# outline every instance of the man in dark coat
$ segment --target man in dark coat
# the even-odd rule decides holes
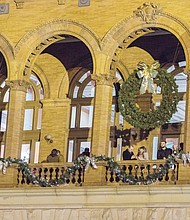
[[[163,141],[160,143],[160,148],[157,153],[157,159],[164,159],[168,158],[168,156],[172,154],[172,149],[166,147],[166,143],[167,142]]]
[[[134,153],[133,152],[133,148],[134,147],[130,146],[123,152],[123,160],[136,160],[137,159]]]

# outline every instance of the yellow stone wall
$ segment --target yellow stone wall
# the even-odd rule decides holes
[[[143,5],[142,1],[129,2],[124,0],[120,1],[112,1],[108,0],[102,1],[91,1],[90,6],[84,7],[78,7],[78,1],[65,0],[64,4],[58,4],[58,0],[48,0],[48,2],[43,0],[33,1],[34,0],[23,1],[23,4],[18,4],[19,1],[0,1],[0,3],[9,3],[9,13],[0,15],[0,25],[1,29],[0,36],[0,49],[5,57],[8,67],[8,76],[9,80],[28,80],[27,72],[39,65],[43,73],[41,76],[47,96],[44,105],[48,106],[48,98],[51,107],[60,106],[55,110],[50,108],[44,109],[44,118],[42,124],[42,134],[41,138],[42,144],[46,144],[43,138],[45,134],[49,132],[53,123],[57,122],[53,132],[55,146],[60,144],[66,158],[66,149],[68,133],[69,103],[65,96],[68,88],[68,80],[64,69],[49,56],[39,54],[49,45],[46,40],[56,35],[61,34],[67,34],[75,36],[84,42],[89,49],[92,55],[94,70],[93,74],[97,76],[101,74],[105,76],[110,74],[110,65],[115,52],[119,46],[131,33],[138,35],[138,30],[150,27],[159,27],[167,30],[174,34],[180,41],[184,49],[187,63],[187,69],[189,69],[190,33],[189,1],[170,1],[160,0],[153,4],[159,5],[160,13],[156,14],[154,19],[146,21],[141,17],[135,16],[133,12]],[[92,146],[99,146],[99,149],[94,147],[94,153],[106,153],[109,140],[109,129],[104,129],[104,124],[109,121],[101,115],[102,121],[100,126],[100,121],[97,115],[103,110],[102,102],[106,104],[105,108],[107,112],[111,111],[110,100],[104,102],[100,96],[96,98],[97,107],[95,111],[95,126],[93,132],[93,141]],[[188,151],[190,145],[190,138],[188,132],[190,125],[190,110],[188,110],[185,128],[185,142]],[[6,142],[17,148],[20,144],[18,137],[14,138],[16,134],[11,130],[6,138]],[[54,68],[55,63],[59,68],[55,69],[59,76],[55,81],[52,73],[48,70],[47,65],[51,63],[51,68]],[[108,85],[104,87],[98,86],[97,94],[102,94],[106,89],[106,94],[111,94],[111,90]],[[134,67],[134,60],[132,56],[129,61],[129,73]],[[11,129],[17,122],[9,120],[7,129]],[[62,126],[55,114],[57,111],[59,116],[66,123]],[[46,149],[40,153],[43,160],[49,150]],[[20,130],[16,133],[22,134],[22,122],[24,121],[20,120]],[[14,156],[14,150],[9,149],[10,156]],[[155,15],[153,11],[148,11],[147,15],[151,14]],[[64,88],[64,92],[60,96],[60,91]],[[146,55],[146,56],[147,61],[152,59]],[[24,100],[19,104],[24,106]],[[42,46],[41,51],[38,46]],[[29,65],[29,70],[25,67]],[[23,72],[26,74],[24,77]],[[63,132],[62,128],[65,128]]]
[[[68,87],[68,80],[64,68],[51,57],[45,54],[40,56],[40,50],[36,52],[36,47],[45,45],[47,39],[59,34],[67,34],[75,36],[84,42],[92,54],[94,73],[99,81],[97,94],[101,94],[96,99],[97,106],[95,114],[95,126],[92,139],[95,153],[99,154],[106,153],[109,140],[109,128],[105,129],[104,123],[108,123],[108,118],[103,115],[102,110],[111,111],[111,99],[100,99],[104,92],[109,96],[111,92],[110,80],[115,80],[110,77],[110,65],[115,52],[118,47],[129,34],[134,33],[138,30],[149,27],[159,27],[167,30],[174,34],[180,41],[184,49],[187,63],[187,71],[189,68],[190,56],[190,0],[173,1],[159,0],[154,3],[162,8],[161,14],[156,15],[156,19],[146,23],[139,17],[134,16],[133,12],[144,3],[139,0],[134,1],[118,0],[91,0],[89,7],[78,7],[78,0],[65,0],[63,5],[59,5],[57,0],[22,0],[21,9],[17,9],[19,0],[0,0],[0,3],[9,3],[9,13],[0,15],[0,50],[6,58],[8,73],[8,80],[24,80],[12,82],[19,87],[17,93],[11,90],[10,96],[13,101],[8,108],[12,111],[8,120],[6,143],[8,144],[6,156],[18,156],[22,137],[23,111],[25,104],[23,84],[29,79],[27,75],[22,75],[25,70],[27,74],[26,65],[30,69],[41,68],[41,77],[44,87],[46,96],[43,102],[44,110],[41,139],[42,149],[39,160],[43,160],[53,146],[48,145],[44,139],[44,135],[51,132],[55,146],[60,146],[65,158],[68,132],[70,101],[65,97]],[[173,219],[179,219],[179,215],[185,219],[189,219],[189,186],[158,186],[152,187],[144,186],[106,188],[100,187],[66,189],[18,189],[1,189],[0,194],[0,219],[36,219],[40,220],[49,219],[54,220],[65,219],[110,219]],[[188,151],[190,146],[190,135],[188,131],[190,127],[190,108],[188,108],[185,129],[185,141]],[[51,68],[57,68],[58,78],[54,78],[47,66],[51,62]],[[130,63],[131,67],[130,71],[134,66],[134,59]],[[151,61],[151,57],[146,55],[146,59]],[[15,108],[19,113],[14,112]],[[156,130],[154,135],[158,134]],[[101,80],[103,77],[103,85]]]

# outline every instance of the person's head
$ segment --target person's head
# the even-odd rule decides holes
[[[165,149],[166,147],[166,141],[161,141],[160,146],[161,149]]]
[[[89,148],[85,148],[83,154],[83,155],[90,156],[90,152]]]
[[[57,150],[57,155],[60,155],[60,150]]]
[[[141,153],[146,152],[146,147],[145,146],[141,146],[139,149],[139,150]]]
[[[53,149],[51,152],[51,156],[54,156],[52,157],[57,156],[57,149]]]
[[[135,149],[134,148],[132,145],[130,146],[126,149],[130,152],[131,152]]]

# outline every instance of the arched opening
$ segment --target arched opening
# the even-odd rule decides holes
[[[126,122],[124,122],[124,129],[122,126],[122,132],[117,123],[116,125],[116,131],[120,129],[121,133],[120,136],[124,136],[124,131],[130,129],[128,136],[129,136],[128,140],[130,145],[136,145],[138,149],[142,145],[147,145],[152,159],[156,159],[156,153],[159,146],[160,140],[166,140],[168,143],[168,147],[172,147],[174,145],[179,145],[179,143],[184,141],[184,129],[186,101],[187,76],[184,72],[186,65],[186,60],[184,51],[182,46],[179,40],[170,32],[164,29],[160,28],[151,27],[148,32],[141,36],[137,38],[126,47],[125,42],[121,44],[119,48],[120,52],[118,56],[118,62],[122,63],[128,69],[131,74],[134,69],[137,69],[138,62],[142,61],[150,65],[155,60],[159,61],[161,67],[167,69],[167,72],[172,74],[175,79],[178,86],[179,100],[180,100],[177,107],[177,111],[172,117],[165,125],[161,126],[159,131],[155,136],[151,135],[151,130],[146,135],[142,135],[143,131],[141,129],[135,128]],[[140,107],[142,111],[149,111],[153,105],[158,107],[162,98],[159,94],[159,89],[158,87],[156,93],[151,95],[151,97],[147,98],[139,96],[137,102]],[[117,66],[116,72],[119,70]],[[121,72],[121,74],[126,74]],[[118,138],[116,134],[116,139]]]

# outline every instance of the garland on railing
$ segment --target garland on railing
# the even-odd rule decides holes
[[[76,171],[82,168],[86,168],[84,169],[87,170],[89,166],[96,169],[97,167],[95,163],[95,162],[100,161],[106,161],[107,163],[106,167],[107,166],[111,172],[115,174],[119,180],[120,180],[124,183],[127,183],[131,185],[147,185],[157,181],[158,180],[163,178],[170,168],[174,169],[174,167],[176,163],[175,159],[173,156],[169,156],[164,165],[157,168],[153,174],[149,173],[146,177],[142,176],[137,177],[137,176],[127,174],[125,170],[125,169],[120,167],[117,162],[114,161],[114,158],[104,156],[100,155],[102,156],[91,156],[93,157],[82,156],[78,157],[74,162],[72,166],[66,168],[66,172],[57,179],[49,180],[42,177],[40,177],[36,176],[29,166],[29,164],[24,161],[20,159],[13,159],[9,158],[5,159],[4,158],[0,158],[0,171],[1,169],[3,174],[6,174],[6,168],[12,165],[13,164],[17,164],[19,169],[23,171],[22,172],[30,183],[44,187],[58,186],[62,184],[66,184],[69,179],[70,179],[71,175],[74,175]]]

